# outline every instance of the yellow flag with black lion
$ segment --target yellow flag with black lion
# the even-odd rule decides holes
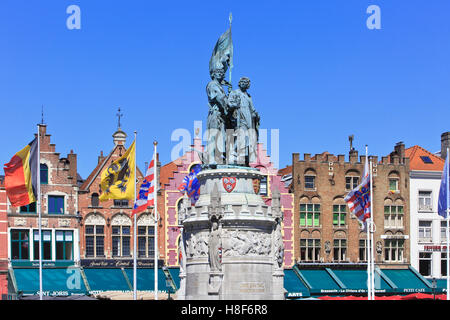
[[[133,200],[135,196],[135,144],[135,140],[127,150],[123,156],[111,163],[111,165],[101,173],[101,184],[100,182],[101,190],[100,201],[105,201],[111,199],[124,199]]]

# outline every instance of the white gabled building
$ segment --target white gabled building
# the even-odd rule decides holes
[[[406,157],[410,158],[410,249],[411,265],[425,277],[440,279],[446,278],[446,221],[437,213],[439,192],[443,168],[445,160],[439,156],[428,151],[417,145],[405,150]],[[450,136],[450,132],[442,133],[441,149],[446,149],[448,145]],[[446,153],[442,151],[442,156],[445,157]]]

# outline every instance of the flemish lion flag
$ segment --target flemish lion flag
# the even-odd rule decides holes
[[[100,183],[102,194],[101,192],[100,201],[105,201],[111,199],[124,199],[133,200],[135,196],[134,194],[135,190],[135,140],[122,157],[116,160],[106,169],[101,174],[101,183]]]
[[[12,206],[18,207],[27,205],[36,201],[37,190],[38,150],[37,146],[38,142],[36,138],[12,157],[9,163],[4,164],[5,180],[5,189]]]

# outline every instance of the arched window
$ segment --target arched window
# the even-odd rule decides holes
[[[119,214],[114,216],[111,223],[112,227],[112,253],[113,257],[127,257],[131,256],[130,242],[131,236],[131,231],[130,233],[131,225],[131,221],[129,217],[124,214]]]
[[[399,191],[399,186],[400,176],[397,171],[393,171],[388,174],[389,187],[389,193],[398,193]]]
[[[360,175],[358,171],[354,170],[348,170],[345,175],[346,190],[352,190],[356,188],[359,184],[359,177]]]
[[[345,203],[343,198],[338,198],[333,201],[333,205],[332,209],[333,215],[333,226],[336,227],[343,227],[346,225],[347,211],[347,206]]]
[[[101,216],[97,214],[90,214],[85,221],[85,236],[86,248],[85,257],[104,257],[104,248],[105,226],[105,219]]]
[[[48,166],[45,164],[40,164],[40,183],[43,184],[48,184]]]
[[[313,235],[308,232],[303,232],[300,241],[300,260],[303,262],[316,262],[320,260],[320,254],[321,246],[320,233],[313,232]]]
[[[386,228],[403,228],[404,214],[404,208],[403,201],[399,199],[397,199],[394,204],[391,199],[386,199],[384,203],[384,215],[385,219],[384,226]]]
[[[338,231],[334,234],[333,245],[333,261],[335,262],[339,262],[346,261],[347,247],[347,243],[346,234],[343,232]]]
[[[304,188],[307,190],[316,190],[316,174],[315,170],[311,169],[307,169],[304,174]]]
[[[138,228],[138,258],[154,258],[155,250],[154,251],[155,245],[155,231],[153,219],[149,214],[145,214],[140,216],[137,222]]]
[[[320,227],[320,211],[321,213],[320,201],[316,196],[310,201],[306,198],[302,198],[300,201],[300,227]]]
[[[93,193],[91,197],[91,206],[94,207],[99,207],[99,197],[98,193]]]

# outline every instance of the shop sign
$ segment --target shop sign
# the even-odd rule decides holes
[[[132,268],[134,265],[134,259],[82,259],[80,262],[82,268]],[[137,268],[154,268],[154,259],[137,259]],[[163,260],[158,260],[158,267],[163,267]]]
[[[446,252],[447,250],[447,246],[435,245],[425,245],[423,250],[425,251],[438,252]]]

